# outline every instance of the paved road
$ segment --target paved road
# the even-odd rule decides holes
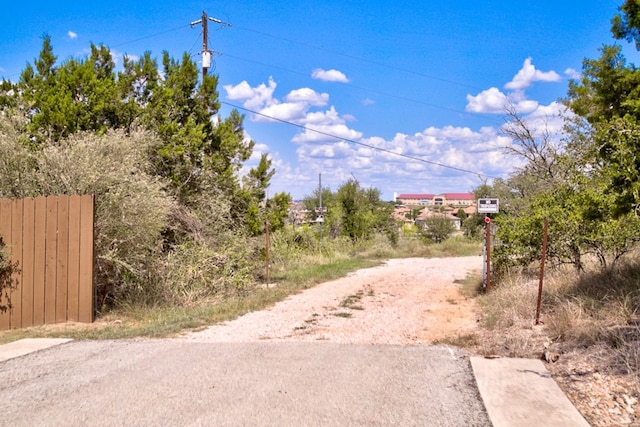
[[[427,346],[383,346],[339,344],[327,342],[305,343],[204,343],[175,340],[121,340],[72,342],[0,363],[0,426],[104,426],[127,425],[147,426],[170,425],[203,426],[221,425],[318,426],[391,426],[490,426],[489,421],[476,388],[468,359],[447,347]]]

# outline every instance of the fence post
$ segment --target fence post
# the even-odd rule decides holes
[[[537,325],[539,324],[539,320],[541,307],[542,289],[543,287],[544,271],[547,247],[548,221],[546,218],[544,222],[543,238],[542,247],[541,264],[538,293],[535,323]]]

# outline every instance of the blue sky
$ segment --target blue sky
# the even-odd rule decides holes
[[[356,178],[362,186],[379,188],[385,200],[392,200],[394,193],[467,192],[478,186],[487,177],[506,177],[519,162],[504,155],[503,148],[513,143],[500,132],[505,101],[515,106],[534,128],[545,121],[551,130],[559,129],[557,100],[566,95],[569,79],[580,72],[583,58],[597,58],[601,44],[612,44],[610,20],[623,0],[549,1],[400,1],[254,1],[113,1],[105,2],[52,1],[4,4],[0,20],[0,78],[16,81],[27,62],[32,62],[40,51],[43,35],[48,33],[59,61],[86,56],[91,42],[108,46],[120,64],[122,55],[138,57],[147,50],[159,59],[165,49],[177,60],[187,51],[198,61],[203,39],[200,26],[189,27],[205,10],[208,15],[232,24],[231,28],[209,23],[209,47],[215,51],[212,71],[220,76],[220,100],[243,109],[246,132],[257,144],[252,163],[264,152],[269,152],[276,170],[269,193],[284,191],[299,199],[314,192],[321,173],[323,186],[335,190],[349,178]],[[626,48],[627,59],[633,63],[637,53]],[[225,103],[221,112],[224,117],[231,107]]]

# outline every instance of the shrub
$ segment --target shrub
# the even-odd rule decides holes
[[[440,243],[447,239],[455,230],[455,226],[451,220],[443,216],[433,216],[425,218],[424,225],[421,229],[421,233],[429,242]]]
[[[41,194],[95,194],[95,246],[100,303],[104,303],[109,297],[118,297],[123,287],[145,283],[149,278],[151,265],[162,249],[162,232],[168,228],[169,214],[175,203],[164,191],[164,183],[147,172],[146,151],[153,140],[151,134],[138,132],[127,135],[122,132],[107,132],[104,136],[88,133],[75,134],[60,143],[45,146],[38,157],[38,180]]]

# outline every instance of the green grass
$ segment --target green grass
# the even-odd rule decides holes
[[[460,293],[466,297],[473,298],[480,295],[484,293],[482,274],[481,272],[474,272],[469,274],[463,279],[457,279],[453,282],[460,285]]]

